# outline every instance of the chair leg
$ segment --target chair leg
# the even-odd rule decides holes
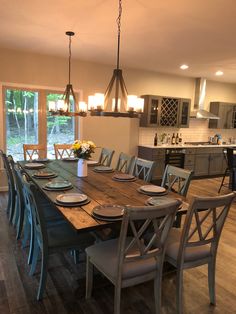
[[[36,242],[35,240],[34,247],[32,257],[31,266],[29,274],[30,276],[34,275],[38,259],[39,251],[39,246]]]
[[[16,198],[15,200],[15,194],[13,193],[12,192],[11,203],[9,217],[9,222],[13,224],[13,219],[15,211],[16,201],[15,203]]]
[[[86,271],[86,299],[92,298],[91,297],[92,293],[93,281],[93,270],[94,266],[93,265],[90,261],[90,258],[87,254]]]
[[[48,265],[48,252],[43,251],[42,254],[41,270],[40,279],[39,287],[37,296],[37,300],[41,300],[42,299],[46,284],[47,277]]]
[[[79,251],[77,250],[73,250],[72,253],[74,259],[74,263],[77,264],[79,263]]]
[[[33,254],[34,250],[35,240],[34,232],[34,228],[32,222],[28,224],[30,224],[30,245],[28,259],[28,263],[29,265],[32,263],[32,259],[34,252]]]
[[[162,277],[160,273],[161,272],[159,272],[154,280],[154,290],[155,306],[155,312],[156,314],[161,313],[161,293],[162,281]]]
[[[24,208],[23,210],[22,205],[20,205],[19,216],[17,227],[17,233],[16,238],[18,241],[21,237],[23,227],[24,219]]]
[[[114,314],[120,314],[120,309],[121,293],[121,287],[119,286],[115,286],[115,290],[114,303]]]
[[[182,215],[181,215],[177,213],[175,220],[173,224],[173,227],[177,228],[181,228],[181,225]]]
[[[223,185],[224,185],[224,181],[228,171],[228,167],[225,171],[224,175],[222,179],[221,184],[219,188],[218,193],[219,194]]]
[[[178,314],[182,314],[183,312],[183,292],[182,294],[183,288],[183,270],[181,269],[177,269],[176,287],[176,305],[177,309],[176,309]]]
[[[214,305],[216,304],[215,289],[215,268],[216,264],[214,259],[213,261],[209,262],[208,265],[208,286],[209,290],[210,302],[213,306]]]

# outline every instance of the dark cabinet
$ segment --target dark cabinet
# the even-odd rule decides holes
[[[236,104],[221,102],[211,102],[210,105],[210,112],[220,117],[220,119],[218,120],[209,120],[209,128],[228,129],[236,128]]]
[[[194,175],[194,176],[198,177],[199,176],[207,176],[209,172],[209,154],[196,154],[195,157]]]
[[[188,127],[189,123],[189,119],[190,107],[191,103],[190,99],[185,99],[169,97],[149,95],[145,95],[141,97],[145,98],[144,99],[144,112],[141,117],[140,122],[140,127]]]

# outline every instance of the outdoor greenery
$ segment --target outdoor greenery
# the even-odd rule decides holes
[[[39,93],[37,92],[13,89],[7,89],[5,96],[6,120],[6,135],[7,153],[12,155],[16,160],[23,159],[23,151],[22,144],[27,143],[34,144],[38,143],[38,128],[39,122],[38,113]],[[54,142],[61,143],[73,143],[74,139],[74,119],[70,117],[56,116],[52,116],[47,112],[47,142],[48,157],[52,158],[54,153],[53,146]],[[62,95],[51,93],[47,95],[47,101],[52,100],[56,101],[62,97]]]

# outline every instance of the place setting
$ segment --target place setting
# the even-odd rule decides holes
[[[28,163],[27,163],[23,166],[27,169],[41,169],[46,167],[45,164],[38,162],[30,162]]]
[[[70,181],[64,180],[53,180],[48,182],[43,186],[44,191],[45,190],[50,191],[60,191],[69,190],[73,188],[73,186]]]
[[[61,159],[63,160],[61,161],[69,162],[73,162],[78,161],[79,158],[75,157],[66,157]]]
[[[136,180],[137,179],[134,175],[123,173],[116,173],[118,174],[113,174],[115,175],[111,178],[115,181],[124,182],[131,182]]]
[[[145,203],[146,203],[146,205],[154,206],[168,204],[172,198],[165,196],[153,196],[155,197],[151,197],[147,199]],[[182,200],[181,201],[181,205],[180,203],[179,209],[181,209],[184,203],[185,202],[182,202]]]
[[[33,172],[35,173],[31,176],[37,179],[49,179],[57,177],[57,174],[55,172],[49,171],[36,171],[38,172]]]
[[[151,196],[162,196],[167,194],[168,192],[165,188],[160,186],[154,185],[146,185],[142,186],[137,189],[139,193],[140,193]]]
[[[98,167],[94,167],[93,171],[96,172],[109,173],[114,172],[114,169],[112,167],[106,166],[96,166]]]
[[[119,205],[105,204],[103,205],[99,205],[93,208],[92,215],[94,218],[99,220],[111,222],[123,220],[122,219],[124,211],[124,206]]]
[[[99,162],[95,160],[87,160],[87,165],[90,166],[98,166],[99,164]]]
[[[87,195],[79,193],[64,193],[66,194],[61,194],[57,196],[55,201],[54,202],[56,205],[66,207],[75,207],[84,205],[88,204],[91,200]]]

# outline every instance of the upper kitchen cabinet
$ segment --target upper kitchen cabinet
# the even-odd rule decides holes
[[[189,119],[190,107],[191,103],[190,99],[183,99],[171,97],[159,96],[149,95],[145,95],[141,97],[145,98],[144,99],[144,112],[140,120],[140,126],[143,127],[188,127],[189,123]]]
[[[236,128],[236,104],[231,103],[219,102],[211,102],[210,105],[210,112],[211,112],[220,117],[220,119],[218,120],[209,120],[209,128],[228,129]]]

